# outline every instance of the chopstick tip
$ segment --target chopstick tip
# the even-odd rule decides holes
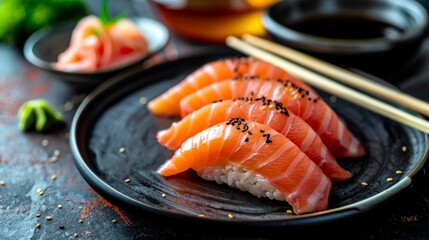
[[[233,43],[237,43],[239,40],[237,37],[233,36],[227,36],[225,41],[227,45],[228,45],[230,46],[235,44]]]

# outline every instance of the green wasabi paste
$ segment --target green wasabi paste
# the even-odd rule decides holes
[[[42,132],[48,130],[55,125],[61,122],[63,118],[61,113],[60,113],[54,108],[44,99],[37,99],[31,100],[25,102],[20,108],[18,112],[19,124],[19,128],[23,131],[28,131],[33,129],[38,132]]]

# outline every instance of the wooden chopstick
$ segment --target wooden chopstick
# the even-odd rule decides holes
[[[227,45],[243,53],[271,63],[287,71],[311,85],[316,87],[326,92],[330,93],[357,105],[372,111],[381,115],[419,130],[426,133],[429,133],[429,122],[419,117],[394,107],[379,100],[329,79],[326,77],[311,71],[296,64],[247,43],[235,37],[230,36],[226,40]]]
[[[337,81],[361,90],[374,96],[384,99],[420,113],[425,116],[429,116],[429,103],[422,100],[399,91],[382,85],[360,75],[326,62],[303,53],[282,45],[251,35],[247,34],[243,36],[243,40],[253,45],[293,61],[301,65],[330,77]]]

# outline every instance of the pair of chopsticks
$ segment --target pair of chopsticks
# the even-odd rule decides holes
[[[408,126],[412,127],[426,133],[429,133],[429,122],[422,118],[402,110],[368,95],[339,83],[342,82],[362,91],[403,106],[429,117],[429,103],[401,92],[379,84],[364,77],[323,61],[289,48],[261,38],[250,35],[244,35],[242,40],[238,38],[230,36],[226,40],[227,45],[247,55],[272,63],[313,86],[350,102]],[[328,76],[337,81],[332,80],[325,76]],[[324,76],[319,74],[317,72],[326,75]]]

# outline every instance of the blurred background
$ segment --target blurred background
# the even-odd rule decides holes
[[[209,0],[205,1],[195,0],[109,0],[109,9],[112,16],[123,14],[128,17],[138,15],[153,18],[157,15],[175,34],[186,39],[212,43],[222,43],[224,38],[229,34],[239,35],[245,32],[257,35],[265,35],[261,20],[261,11],[279,0]],[[70,21],[74,21],[88,14],[98,15],[100,11],[100,1],[86,0],[0,0],[0,41],[21,47],[30,34],[41,28]]]
[[[276,0],[211,0],[207,1],[191,0],[153,0],[151,3],[159,17],[172,31],[183,38],[206,42],[219,43],[223,43],[224,39],[229,35],[233,35],[238,36],[244,33],[248,33],[261,36],[265,34],[264,28],[262,24],[261,15],[263,9],[278,1]],[[146,14],[145,0],[131,0],[140,14]]]
[[[210,43],[222,43],[226,35],[239,35],[246,33],[262,36],[266,34],[262,24],[261,13],[266,8],[281,0],[154,0],[109,0],[109,10],[113,16],[123,13],[129,16],[141,15],[146,17],[159,18],[176,35],[188,40]],[[99,14],[101,1],[85,0],[0,0],[0,41],[16,45],[21,47],[29,35],[40,28],[69,21],[75,21],[85,15],[90,14]],[[429,8],[429,0],[418,0],[424,7]]]

